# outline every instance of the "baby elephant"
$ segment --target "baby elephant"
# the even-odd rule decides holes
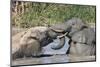
[[[12,37],[12,55],[13,59],[25,57],[24,56],[26,57],[39,56],[41,55],[41,48],[47,45],[53,41],[52,39],[48,37],[47,30],[48,32],[48,27],[34,27],[32,28],[31,28],[25,31],[19,33]]]
[[[69,53],[73,55],[76,55],[81,56],[79,55],[85,56],[89,56],[97,54],[96,53],[95,49],[96,51],[96,44],[95,37],[95,33],[93,29],[91,28],[86,28],[73,34],[72,38],[70,39],[72,40],[70,44],[70,46]]]

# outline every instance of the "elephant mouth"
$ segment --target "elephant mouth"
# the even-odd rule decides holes
[[[59,44],[57,44],[50,47],[55,50],[61,49],[64,45],[65,43],[65,37],[67,36],[68,32],[65,33],[60,35],[55,38],[58,40],[59,40]]]

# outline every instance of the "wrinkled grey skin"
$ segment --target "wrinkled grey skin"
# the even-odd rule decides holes
[[[71,38],[74,33],[81,30],[82,29],[86,27],[87,27],[86,24],[80,19],[79,18],[73,18],[63,23],[57,24],[50,27],[51,30],[51,32],[49,32],[50,37],[52,37],[52,38],[56,38],[56,37],[61,35],[67,32],[68,32],[68,35],[67,36]],[[63,40],[61,40],[61,43],[59,45],[51,47],[51,48],[56,50],[56,49],[59,49],[62,48],[64,46],[64,41],[63,40],[65,40],[64,38],[60,38],[63,39]],[[62,42],[63,41],[63,42]]]
[[[96,43],[95,39],[96,41],[95,37],[95,33],[93,29],[91,28],[86,28],[82,30],[77,32],[74,34],[73,35],[71,38],[71,40],[72,40],[70,44],[69,53],[73,55],[82,55],[83,56],[84,55],[86,56],[89,55],[87,56],[91,55],[95,55]]]
[[[74,34],[71,39],[73,39],[71,40],[79,43],[82,43],[90,45],[93,43],[95,43],[95,33],[93,29],[91,28],[86,28],[82,30],[77,32],[78,33],[74,33]]]
[[[73,18],[63,23],[54,25],[55,26],[51,26],[51,30],[52,29],[56,32],[62,33],[62,34],[67,32],[69,33],[65,36],[68,36],[70,40],[69,42],[70,46],[68,53],[67,51],[68,54],[81,55],[95,55],[95,33],[93,29],[88,27],[86,23],[84,23],[81,19],[77,18]],[[64,46],[64,42],[63,44],[60,44],[56,46],[54,46],[51,48],[56,50],[62,48]],[[60,36],[60,34],[56,34],[55,32],[55,37]]]
[[[48,33],[47,35],[48,27],[34,27],[32,28],[31,28],[25,31],[21,32],[17,34],[12,37],[12,57],[13,59],[25,57],[24,56],[26,57],[39,56],[41,55],[41,48],[47,45],[53,41],[50,37],[49,39]]]
[[[85,22],[78,18],[73,18],[71,19],[66,22],[65,23],[66,27],[67,25],[66,32],[68,31],[70,33],[68,35],[71,37],[74,33],[83,29],[83,28],[87,28],[87,24]]]

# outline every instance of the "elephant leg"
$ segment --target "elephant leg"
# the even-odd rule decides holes
[[[30,39],[28,43],[24,52],[25,56],[28,57],[40,56],[41,50],[40,42],[39,41],[34,39]]]
[[[91,55],[96,55],[96,45],[94,44],[91,45],[91,50],[90,55],[93,56]]]
[[[25,46],[22,45],[19,49],[20,50],[18,50],[12,54],[12,60],[14,60],[18,58],[23,58],[24,56],[24,50],[25,52],[24,48],[25,50]]]

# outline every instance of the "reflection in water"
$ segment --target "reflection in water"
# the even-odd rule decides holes
[[[53,42],[48,45],[44,47],[43,46],[42,53],[43,54],[53,54],[51,55],[58,54],[66,54],[67,51],[69,47],[68,41],[70,40],[66,37],[65,40],[65,44],[61,49],[55,50],[51,48],[51,46],[56,45],[57,45],[61,42],[60,41],[59,39],[54,40],[54,42]]]

